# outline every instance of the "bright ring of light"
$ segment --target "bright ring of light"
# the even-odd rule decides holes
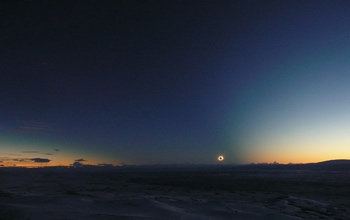
[[[224,157],[223,156],[219,156],[218,159],[218,161],[223,161],[224,159]]]

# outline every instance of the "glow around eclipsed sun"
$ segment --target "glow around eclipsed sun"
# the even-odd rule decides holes
[[[218,157],[218,161],[223,161],[224,159],[225,158],[221,155]]]

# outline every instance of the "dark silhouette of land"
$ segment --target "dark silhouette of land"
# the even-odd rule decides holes
[[[18,168],[0,168],[0,220],[58,219],[209,219],[350,219],[350,187],[350,160],[333,160],[318,163],[302,164],[265,164],[231,165],[220,164],[216,165],[170,165],[103,167],[97,166],[67,167],[52,167],[32,169]]]

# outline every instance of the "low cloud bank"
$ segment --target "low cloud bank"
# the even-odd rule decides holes
[[[47,163],[51,161],[50,159],[40,158],[31,158],[33,159],[29,159],[32,160],[33,162],[40,163]]]

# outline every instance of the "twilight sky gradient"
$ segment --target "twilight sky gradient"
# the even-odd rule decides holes
[[[302,163],[350,157],[350,3],[345,1],[176,1],[0,1],[0,166],[68,165],[78,161],[87,164],[107,163],[112,164],[215,163],[218,155],[225,155],[225,163],[277,162],[284,163]]]

